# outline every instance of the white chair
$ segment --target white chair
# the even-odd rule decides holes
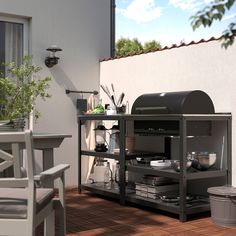
[[[36,176],[34,175],[35,165],[33,141],[31,131],[24,132],[16,132],[0,133],[0,142],[1,146],[11,146],[11,150],[7,152],[0,150],[0,159],[3,160],[0,164],[0,172],[13,165],[14,177],[8,178],[0,178],[0,235],[4,235],[35,236],[35,229],[40,223],[44,221],[44,236],[50,236],[55,235],[55,209],[58,209],[57,216],[59,216],[60,222],[60,235],[66,236],[65,214],[64,185],[64,171],[70,167],[66,164],[61,164],[43,172]],[[22,148],[26,148],[27,157],[27,177],[21,177],[21,162],[20,160]],[[47,186],[53,179],[58,179],[58,193],[59,197],[55,199],[55,193],[54,188],[36,188],[36,185]]]

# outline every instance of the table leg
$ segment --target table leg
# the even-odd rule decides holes
[[[53,156],[54,158],[53,148],[47,148],[49,149],[45,149],[41,150],[43,151],[43,158],[42,156],[43,160],[42,159],[43,166],[43,171],[44,171],[53,167],[54,165],[54,160]],[[48,182],[44,184],[44,187],[54,187],[54,181],[52,180],[48,181],[46,181]]]
[[[53,167],[54,165],[53,153],[53,149],[51,148],[47,149],[43,149],[43,161],[42,159],[43,165],[43,171],[47,170],[48,169]]]

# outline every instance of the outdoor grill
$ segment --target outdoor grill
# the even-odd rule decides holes
[[[205,92],[198,90],[188,91],[174,92],[162,93],[144,94],[138,97],[133,104],[131,114],[146,114],[161,115],[165,114],[165,116],[171,115],[188,114],[214,114],[215,112],[214,106],[212,100]],[[171,135],[175,135],[179,133],[179,122],[176,120],[169,120],[163,118],[163,120],[153,121],[134,121],[134,129],[135,133],[150,135],[166,134]],[[189,121],[187,125],[187,135],[210,135],[211,129],[211,122],[201,121]]]

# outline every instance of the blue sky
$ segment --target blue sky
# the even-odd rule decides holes
[[[236,15],[236,3],[232,8],[225,16],[221,22],[216,22],[209,28],[200,28],[195,31],[192,30],[189,17],[211,2],[211,0],[116,0],[116,40],[120,38],[120,37],[137,38],[142,42],[150,41],[154,39],[161,42],[162,46],[173,44],[179,44],[182,39],[187,43],[193,40],[207,39],[213,36],[217,37],[221,35],[222,32],[233,19]]]

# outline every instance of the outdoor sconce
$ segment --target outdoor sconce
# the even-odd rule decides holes
[[[54,45],[50,46],[49,48],[45,49],[50,52],[50,54],[47,58],[46,56],[45,63],[45,65],[50,68],[57,64],[58,64],[59,57],[56,56],[56,52],[61,51],[62,51],[62,49]]]

